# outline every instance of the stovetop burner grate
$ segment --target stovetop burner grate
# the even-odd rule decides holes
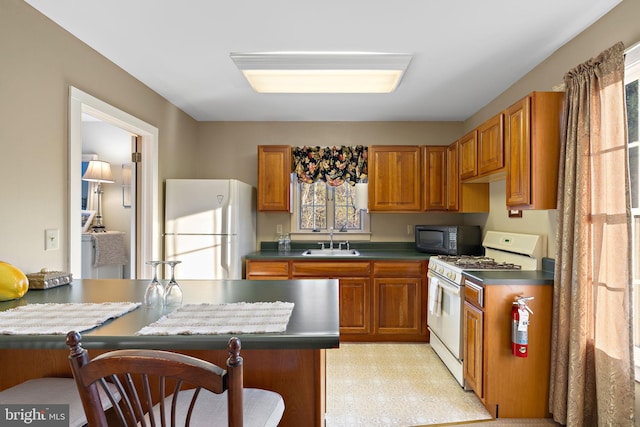
[[[505,262],[499,262],[490,257],[482,256],[473,256],[469,255],[455,256],[441,255],[437,258],[442,261],[464,269],[479,269],[512,270],[520,270],[522,267],[516,264]]]

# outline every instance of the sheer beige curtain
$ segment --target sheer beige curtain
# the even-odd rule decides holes
[[[558,209],[558,228],[554,294],[550,410],[557,422],[571,426],[633,426],[634,391],[631,324],[630,213],[624,91],[624,47],[619,43],[571,71],[564,76],[566,88],[565,132],[561,155]]]

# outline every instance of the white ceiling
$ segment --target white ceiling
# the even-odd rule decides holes
[[[465,120],[497,96],[559,48],[618,4],[621,0],[344,0],[235,0],[24,0],[31,5],[197,120],[204,121],[414,121]],[[230,52],[256,52],[260,51],[370,51],[414,54],[413,60],[398,89],[392,94],[255,94],[229,57]]]

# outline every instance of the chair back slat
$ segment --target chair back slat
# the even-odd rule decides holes
[[[192,417],[195,405],[200,392],[203,389],[199,386],[194,393],[194,394],[190,402],[186,418],[186,425],[189,426],[191,422]]]

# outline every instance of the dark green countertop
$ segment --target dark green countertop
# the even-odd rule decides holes
[[[468,277],[475,282],[483,286],[490,285],[516,285],[520,284],[537,285],[553,285],[554,281],[554,273],[542,270],[531,271],[511,270],[507,271],[485,270],[480,271],[464,271],[463,275]]]
[[[325,260],[338,259],[343,260],[347,259],[354,260],[414,260],[418,261],[427,260],[433,255],[416,251],[414,242],[354,242],[350,243],[350,249],[356,249],[360,252],[360,256],[305,256],[301,253],[307,249],[317,249],[321,247],[315,242],[309,242],[292,242],[292,249],[288,252],[277,252],[277,242],[262,242],[260,251],[254,252],[246,256],[247,259],[292,259],[301,260],[312,259],[316,260],[321,259]],[[339,240],[334,241],[334,247],[337,248]]]
[[[332,279],[313,280],[267,281],[233,280],[204,281],[200,280],[179,281],[184,293],[183,304],[281,301],[295,303],[295,305],[285,333],[254,334],[236,334],[241,338],[243,349],[310,349],[335,348],[339,346],[338,280]],[[91,330],[82,332],[82,343],[85,348],[98,349],[151,348],[173,350],[180,349],[189,350],[225,349],[230,335],[196,335],[140,336],[135,333],[174,309],[150,308],[142,306],[137,309]],[[22,299],[0,302],[0,311],[28,304],[45,303],[95,303],[115,301],[141,302],[149,280],[96,279],[74,280],[71,284],[45,290],[29,290]],[[50,348],[67,349],[64,335],[0,335],[0,348],[20,348],[27,349]]]

